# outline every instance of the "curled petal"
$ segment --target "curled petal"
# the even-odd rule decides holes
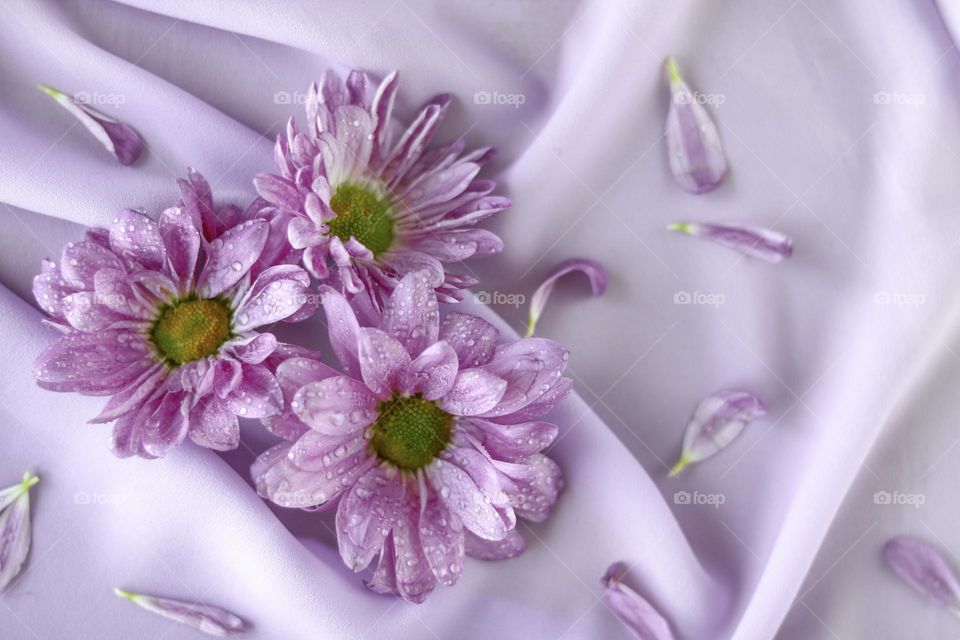
[[[384,330],[403,345],[411,356],[415,357],[429,345],[436,342],[439,332],[439,310],[434,287],[426,272],[413,272],[408,274],[399,282],[385,305],[381,325]]]
[[[538,321],[557,280],[570,273],[578,271],[583,273],[588,277],[593,295],[595,297],[602,295],[607,287],[608,279],[607,272],[600,263],[589,259],[578,258],[564,261],[555,267],[534,293],[531,299],[526,337],[532,336]]]
[[[143,142],[139,136],[130,126],[106,116],[74,98],[46,85],[40,84],[39,89],[56,101],[90,131],[98,141],[124,165],[130,165],[135,162],[142,152],[144,147]]]
[[[364,381],[373,392],[382,397],[388,396],[399,387],[400,377],[408,368],[411,362],[410,356],[401,343],[385,332],[378,329],[364,327],[360,330],[359,347],[359,357],[362,376]]]
[[[142,608],[159,615],[192,627],[204,633],[219,637],[226,637],[246,631],[246,626],[243,620],[234,614],[224,609],[218,607],[195,602],[189,602],[132,593],[117,588],[113,590],[117,596],[128,599]]]
[[[18,574],[29,552],[31,541],[31,524],[29,514],[29,489],[39,482],[39,477],[25,472],[21,483],[0,491],[0,591],[7,587]]]
[[[621,582],[627,570],[624,564],[619,562],[612,564],[600,581],[604,588],[603,596],[608,607],[625,626],[640,640],[674,640],[674,636],[666,619],[644,598],[640,594]]]
[[[424,545],[419,534],[417,505],[408,502],[403,508],[400,516],[396,522],[392,534],[394,540],[396,561],[395,566],[397,593],[406,600],[413,603],[422,603],[434,589],[436,582],[432,568],[424,552]]]
[[[165,210],[161,215],[159,221],[159,229],[172,269],[179,277],[181,282],[188,283],[192,282],[198,258],[201,241],[200,235],[189,214],[185,208],[173,207]]]
[[[208,259],[198,283],[204,297],[214,297],[222,293],[235,284],[247,273],[257,260],[266,242],[269,231],[269,224],[263,219],[255,219],[240,224],[230,229],[211,242],[208,252]]]
[[[669,78],[671,98],[665,132],[670,167],[676,181],[686,191],[697,194],[712,190],[720,184],[727,172],[727,164],[717,130],[706,110],[679,74],[675,61],[672,57],[665,62]]]
[[[677,476],[688,464],[698,462],[713,455],[726,446],[739,435],[743,428],[753,419],[766,414],[766,408],[758,398],[747,392],[723,390],[707,397],[698,406],[686,429],[681,458],[670,472],[670,476]]]
[[[436,459],[426,469],[430,483],[437,492],[445,506],[458,517],[465,527],[479,537],[489,540],[499,540],[505,537],[509,530],[504,520],[490,501],[490,497],[483,492],[466,472],[458,466],[441,459]]]
[[[889,540],[884,547],[884,554],[888,563],[898,576],[929,601],[937,605],[948,609],[955,615],[960,616],[960,584],[955,573],[941,554],[929,544],[910,536],[898,536]]]
[[[447,586],[455,584],[463,569],[465,536],[460,519],[451,514],[434,493],[430,492],[424,503],[419,522],[419,532],[425,556],[439,582]]]
[[[514,528],[501,540],[492,541],[481,538],[469,532],[465,535],[465,552],[472,557],[483,560],[491,561],[508,559],[518,556],[526,549],[525,538]]]
[[[777,231],[743,224],[713,224],[677,223],[669,225],[668,229],[707,239],[745,254],[773,263],[777,263],[791,256],[793,251],[793,243],[791,238]]]
[[[411,394],[422,394],[426,400],[438,400],[447,394],[453,386],[458,370],[458,361],[456,352],[446,342],[440,341],[428,347],[416,358],[412,362],[402,375],[401,385],[404,391]]]
[[[332,435],[344,435],[355,432],[372,423],[377,418],[376,398],[367,386],[349,377],[337,376],[309,383],[297,391],[291,403],[291,408],[304,423],[321,433]]]
[[[380,550],[386,537],[397,518],[405,495],[404,483],[397,469],[384,464],[373,468],[359,479],[341,501],[337,511],[336,522],[340,554],[346,565],[356,572],[366,567]]]

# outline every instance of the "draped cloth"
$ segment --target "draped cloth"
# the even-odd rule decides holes
[[[632,566],[627,581],[668,617],[678,638],[860,638],[948,637],[956,622],[897,582],[881,559],[884,540],[908,532],[930,541],[960,566],[956,492],[960,474],[958,438],[960,218],[956,213],[960,152],[960,64],[950,33],[960,35],[960,9],[945,0],[818,0],[471,2],[388,0],[368,3],[6,0],[0,9],[0,333],[4,354],[0,379],[0,484],[14,484],[28,468],[42,477],[33,494],[34,545],[22,575],[0,598],[0,637],[14,638],[194,638],[196,633],[115,598],[112,587],[218,604],[252,623],[251,638],[628,638],[602,600],[598,579],[615,559]],[[54,257],[88,225],[107,225],[119,209],[141,207],[154,214],[177,199],[175,180],[191,165],[207,177],[219,202],[249,203],[253,174],[272,169],[272,141],[290,114],[300,115],[308,86],[326,69],[401,73],[398,114],[406,119],[431,95],[448,90],[457,98],[439,136],[499,148],[488,172],[515,203],[491,225],[507,242],[503,254],[470,264],[492,304],[466,306],[497,321],[507,335],[522,327],[525,310],[519,305],[557,261],[577,255],[602,260],[611,274],[606,296],[587,301],[585,282],[561,282],[537,331],[569,346],[577,393],[553,414],[562,434],[549,452],[563,467],[568,486],[547,524],[520,527],[530,546],[518,560],[467,563],[462,579],[418,606],[368,592],[338,558],[330,514],[289,511],[266,505],[250,486],[248,464],[273,441],[254,424],[246,424],[240,449],[222,455],[187,444],[163,460],[115,460],[107,450],[108,425],[86,425],[104,400],[38,390],[30,376],[31,361],[56,335],[42,326],[29,287],[43,257]],[[699,197],[682,192],[669,175],[663,133],[668,97],[661,61],[672,54],[718,124],[732,172],[720,189]],[[665,472],[678,456],[683,427],[700,398],[722,388],[750,390],[770,409],[722,453],[671,480]],[[771,266],[664,229],[678,221],[749,222],[788,233],[797,247],[791,261]],[[134,167],[122,167],[35,85],[86,94],[94,107],[137,128],[149,148]],[[311,346],[322,344],[324,327],[319,317],[280,333]]]

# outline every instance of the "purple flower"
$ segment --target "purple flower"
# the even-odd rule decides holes
[[[289,241],[295,249],[303,249],[303,264],[320,281],[329,277],[329,262],[336,266],[344,291],[373,318],[404,274],[425,269],[441,302],[461,300],[460,291],[476,282],[473,277],[445,272],[443,264],[499,252],[503,244],[497,235],[473,225],[510,206],[508,198],[490,195],[496,183],[475,178],[493,152],[487,148],[465,153],[462,139],[446,146],[427,148],[451,103],[449,95],[439,95],[428,101],[409,127],[401,131],[391,118],[398,82],[397,72],[391,73],[378,85],[368,75],[353,71],[344,85],[335,74],[328,72],[310,90],[306,106],[308,131],[300,133],[292,117],[285,133],[278,137],[275,154],[281,175],[263,173],[254,178],[259,195],[282,210],[296,212],[289,225]]]
[[[791,238],[779,232],[750,225],[738,224],[714,224],[676,223],[668,226],[669,230],[685,233],[691,236],[704,238],[738,251],[746,255],[758,258],[773,263],[777,263],[792,255],[793,245]]]
[[[6,588],[19,573],[28,554],[31,543],[31,531],[29,489],[39,482],[39,477],[25,471],[21,483],[0,490],[0,590]]]
[[[766,407],[758,398],[747,392],[723,390],[708,396],[698,406],[685,431],[682,456],[670,472],[670,476],[677,476],[688,464],[699,462],[713,455],[731,443],[751,420],[766,414]]]
[[[674,640],[674,636],[666,619],[641,595],[621,582],[628,569],[621,561],[611,565],[601,580],[604,590],[603,596],[607,605],[620,621],[640,640]]]
[[[511,557],[523,551],[525,542],[515,528],[517,517],[539,522],[546,518],[563,484],[560,469],[541,451],[555,439],[557,426],[538,420],[568,393],[572,381],[562,376],[569,353],[553,340],[531,338],[497,345],[498,332],[488,321],[453,311],[441,322],[430,273],[419,271],[404,276],[387,300],[379,327],[361,327],[346,299],[328,285],[320,288],[332,346],[345,372],[343,376],[309,358],[292,358],[280,364],[276,371],[290,409],[267,421],[270,429],[294,441],[278,445],[261,455],[251,470],[261,495],[284,507],[318,508],[339,500],[336,523],[341,556],[348,566],[359,572],[379,553],[379,564],[368,585],[373,591],[398,594],[411,602],[422,602],[437,584],[453,585],[461,573],[465,553],[489,560]]]
[[[716,127],[699,99],[699,94],[694,94],[680,75],[674,58],[670,57],[666,61],[671,97],[665,131],[669,164],[675,179],[684,190],[697,194],[712,190],[721,183],[727,171],[727,164]]]
[[[59,103],[93,134],[96,139],[124,165],[132,165],[142,153],[144,145],[138,134],[129,126],[97,111],[75,98],[46,85],[41,84],[38,88]]]
[[[140,211],[123,211],[108,229],[90,229],[83,240],[65,246],[59,265],[46,260],[32,287],[37,301],[63,335],[35,360],[34,377],[43,389],[110,397],[102,413],[90,422],[115,422],[111,445],[116,456],[162,457],[188,435],[198,444],[221,451],[238,445],[238,416],[258,418],[278,413],[283,407],[282,391],[271,369],[272,361],[294,351],[271,335],[255,329],[285,319],[300,319],[314,309],[305,304],[309,275],[297,265],[262,263],[270,244],[271,223],[253,216],[212,237],[205,232],[198,201],[212,206],[205,180],[196,173],[182,185],[185,197],[154,220]]]
[[[246,626],[243,620],[234,614],[219,607],[193,602],[187,602],[147,595],[134,594],[115,587],[114,591],[117,596],[130,600],[145,610],[189,626],[209,635],[225,637],[246,632]]]

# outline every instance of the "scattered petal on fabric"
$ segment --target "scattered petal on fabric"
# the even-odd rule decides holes
[[[670,476],[676,476],[689,464],[699,462],[713,455],[726,446],[739,435],[743,428],[753,419],[766,414],[766,408],[758,398],[747,392],[723,390],[707,397],[698,406],[686,429],[681,457],[670,472]]]
[[[607,287],[608,279],[607,273],[601,264],[593,260],[578,258],[563,261],[552,270],[544,281],[537,289],[531,298],[527,331],[525,337],[532,337],[538,321],[557,281],[564,276],[573,272],[582,272],[588,277],[593,295],[595,297],[602,295]]]
[[[621,562],[612,564],[600,581],[604,588],[603,597],[608,607],[625,626],[640,640],[674,640],[674,636],[667,621],[648,601],[635,591],[621,582],[628,568]]]
[[[142,153],[144,146],[143,142],[139,136],[130,126],[109,117],[93,109],[75,98],[46,85],[40,84],[39,89],[55,100],[82,123],[107,150],[113,154],[122,165],[132,165]]]
[[[929,601],[948,610],[955,615],[960,616],[960,584],[955,573],[939,551],[928,544],[912,536],[898,536],[889,540],[884,547],[884,554],[888,563],[898,576]]]
[[[679,185],[688,192],[699,194],[712,190],[721,183],[727,171],[727,164],[717,130],[707,111],[680,75],[673,57],[666,60],[671,98],[665,131],[670,169]]]
[[[22,482],[0,491],[0,591],[6,588],[19,573],[28,555],[31,542],[31,530],[29,489],[38,483],[40,478],[25,471]]]
[[[793,243],[791,238],[777,231],[741,224],[714,224],[676,223],[668,226],[669,230],[681,232],[696,237],[707,239],[745,254],[772,263],[777,263],[791,256],[793,251]]]
[[[146,610],[197,629],[202,632],[216,637],[226,637],[245,632],[247,629],[243,619],[224,609],[214,606],[146,595],[134,594],[115,587],[114,592],[118,596],[129,600]]]

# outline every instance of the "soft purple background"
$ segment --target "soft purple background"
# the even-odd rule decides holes
[[[35,545],[23,577],[0,597],[0,638],[194,638],[196,634],[113,597],[112,586],[216,603],[253,622],[252,638],[626,638],[600,598],[599,578],[613,559],[635,563],[628,580],[674,621],[678,637],[756,639],[953,637],[960,633],[957,621],[909,592],[882,564],[881,545],[891,535],[910,532],[933,542],[959,567],[957,412],[960,245],[960,63],[945,24],[960,34],[960,8],[944,0],[943,19],[929,0],[809,0],[521,2],[135,2],[12,0],[0,6],[0,332],[4,363],[0,386],[0,484],[14,483],[27,468],[43,477],[34,494]],[[269,441],[251,428],[244,448],[224,458],[188,446],[163,461],[115,461],[106,449],[108,427],[84,425],[102,400],[39,391],[30,380],[29,362],[54,337],[40,325],[28,291],[39,261],[82,233],[79,224],[105,224],[122,207],[143,206],[153,213],[176,198],[174,180],[189,164],[204,172],[221,198],[247,200],[253,175],[272,166],[272,137],[324,68],[401,69],[401,116],[441,89],[459,97],[442,134],[500,147],[494,170],[516,203],[495,225],[508,242],[505,254],[470,266],[483,278],[481,291],[528,295],[556,261],[581,254],[603,260],[612,274],[605,298],[585,301],[586,283],[562,282],[538,330],[571,346],[579,394],[558,416],[563,432],[553,452],[570,483],[551,522],[525,532],[534,544],[521,559],[497,564],[469,562],[461,583],[417,607],[366,592],[338,561],[325,515],[273,512],[249,488],[243,468]],[[719,104],[713,107],[732,172],[718,191],[697,198],[681,191],[668,174],[662,130],[668,99],[660,61],[673,53],[691,85]],[[666,479],[690,413],[702,397],[721,388],[747,388],[771,409],[727,450],[676,480]],[[119,166],[64,111],[33,87],[39,82],[90,95],[96,107],[137,127],[151,149],[132,169]],[[664,230],[675,220],[749,222],[779,229],[795,238],[795,257],[775,267]],[[477,91],[525,96],[521,107],[474,100]],[[517,330],[524,310],[503,304],[490,308]],[[313,345],[322,343],[319,319],[295,331]],[[679,504],[678,490],[724,504]],[[682,292],[716,304],[675,304]],[[924,504],[875,504],[876,491],[900,501]]]

